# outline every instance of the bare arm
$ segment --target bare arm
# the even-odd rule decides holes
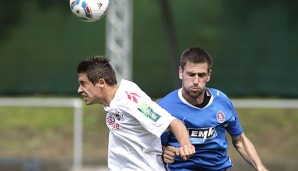
[[[254,146],[250,140],[246,137],[244,133],[242,133],[242,134],[236,137],[232,137],[232,139],[233,145],[244,159],[258,171],[267,171],[267,170],[260,159]]]
[[[175,119],[170,123],[169,128],[175,135],[175,136],[178,141],[180,145],[179,152],[177,155],[179,155],[185,160],[195,153],[195,147],[191,144],[190,140],[189,135],[185,126],[182,122],[177,119]]]

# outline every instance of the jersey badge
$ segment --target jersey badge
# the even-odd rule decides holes
[[[115,116],[115,118],[119,121],[123,120],[123,115],[120,113],[116,113]]]
[[[123,117],[122,115],[117,113],[115,114],[110,113],[110,114],[107,115],[106,122],[107,126],[111,129],[118,129],[120,128],[120,124],[116,122],[118,121],[117,120],[119,121],[124,118]]]
[[[153,109],[148,105],[144,103],[137,109],[145,115],[145,116],[155,122],[161,117],[160,115],[153,111]]]
[[[216,118],[217,116],[217,120],[219,123],[223,123],[225,120],[225,115],[222,111],[218,111],[217,114]]]

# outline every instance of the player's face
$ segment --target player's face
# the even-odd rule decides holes
[[[179,77],[182,81],[182,87],[183,95],[184,95],[186,99],[195,99],[200,98],[198,99],[203,99],[203,93],[205,89],[206,83],[210,80],[211,72],[212,71],[208,71],[208,64],[206,63],[192,63],[188,61],[183,70],[180,66],[179,71]]]
[[[78,93],[82,95],[83,97],[83,99],[87,105],[98,103],[100,103],[100,97],[101,91],[97,84],[94,85],[88,78],[86,74],[87,73],[82,73],[78,74],[78,80],[79,84]]]

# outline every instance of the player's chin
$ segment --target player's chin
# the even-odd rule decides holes
[[[189,93],[189,96],[192,98],[197,98],[201,95],[200,94],[199,92],[193,92]]]
[[[84,101],[86,105],[91,105],[93,103],[86,97],[82,100]]]
[[[86,105],[90,105],[95,104],[91,101],[87,101],[89,100],[85,101]]]
[[[93,103],[87,102],[84,103],[87,105],[91,105]]]
[[[193,90],[191,93],[191,95],[195,98],[199,97],[203,92],[201,89],[195,89],[197,90]]]

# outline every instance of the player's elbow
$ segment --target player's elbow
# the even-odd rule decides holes
[[[243,132],[242,134],[238,136],[232,137],[232,143],[235,148],[238,149],[242,146],[245,136]]]

